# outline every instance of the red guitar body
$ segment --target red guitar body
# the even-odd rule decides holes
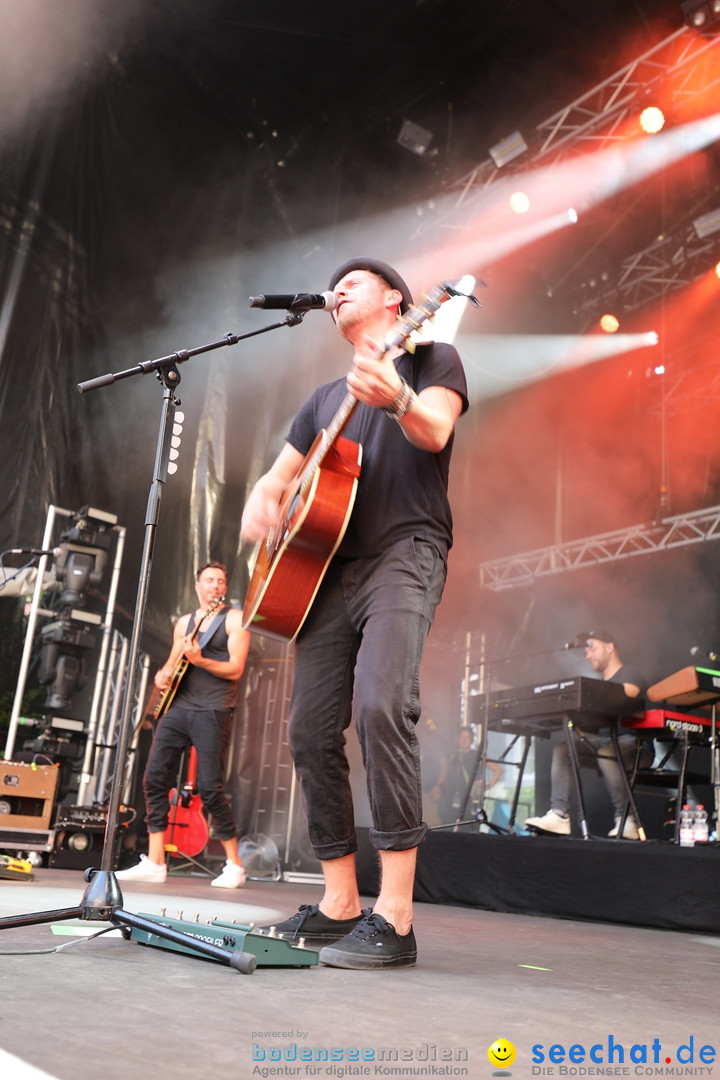
[[[195,787],[197,767],[197,758],[195,747],[190,747],[187,780],[182,790],[173,789],[169,795],[171,805],[168,828],[164,837],[164,844],[171,854],[194,857],[200,854],[207,846],[209,839],[209,826],[204,814],[200,797],[196,794]]]

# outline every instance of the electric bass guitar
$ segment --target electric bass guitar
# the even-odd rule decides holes
[[[259,546],[243,610],[243,625],[245,629],[285,641],[293,641],[306,619],[328,566],[343,538],[351,515],[361,470],[362,446],[341,436],[358,400],[348,392],[328,427],[319,433],[296,475],[283,494],[277,518],[264,543]],[[421,304],[412,306],[387,333],[381,355],[399,345],[436,312],[442,303],[451,297],[465,294],[449,282],[435,286]]]
[[[193,745],[189,750],[187,777],[182,790],[173,789],[169,796],[171,807],[168,826],[164,838],[164,844],[171,854],[193,857],[201,853],[206,847],[209,841],[209,826],[203,812],[201,798],[196,794],[197,754]]]
[[[163,691],[155,711],[155,716],[159,719],[169,708],[178,691],[190,665],[190,661],[184,655],[176,665],[166,687]],[[224,602],[225,597],[223,596],[214,601],[206,610],[191,635],[190,641],[193,641],[198,634],[202,622],[215,612]]]

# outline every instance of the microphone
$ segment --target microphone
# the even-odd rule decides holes
[[[292,311],[307,311],[313,309],[324,309],[332,312],[337,306],[337,298],[333,292],[325,292],[320,294],[300,293],[296,294],[273,294],[254,296],[249,297],[249,305],[254,308],[277,309],[284,309]]]
[[[716,662],[720,659],[720,653],[712,651],[705,651],[698,646],[692,646],[689,651],[690,655],[703,657],[711,661]]]
[[[27,554],[35,557],[46,556],[58,557],[62,552],[62,547],[56,547],[52,549],[21,548],[15,549],[9,549],[3,554]]]

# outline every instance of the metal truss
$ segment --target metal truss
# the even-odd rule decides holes
[[[628,139],[632,136],[625,121],[637,112],[643,98],[662,86],[663,101],[671,100],[678,109],[700,94],[720,83],[720,35],[705,37],[686,27],[682,28],[537,126],[534,138],[530,138],[529,153],[500,167],[490,158],[476,165],[449,189],[450,194],[456,193],[455,201],[447,210],[425,218],[417,225],[414,236],[437,227],[462,228],[476,211],[488,189],[498,180],[539,165],[552,165],[565,157],[580,144],[591,144],[594,150]]]
[[[547,158],[555,162],[568,145],[581,141],[592,142],[594,148],[603,147],[613,142],[624,141],[631,137],[623,125],[637,113],[641,99],[647,96],[650,100],[654,91],[662,86],[663,100],[671,100],[676,109],[691,101],[697,94],[708,90],[720,81],[720,37],[702,37],[688,27],[684,27],[538,126],[537,131],[543,138],[542,145],[534,156],[534,162]]]
[[[720,232],[708,238],[699,239],[693,225],[688,223],[668,236],[661,237],[649,246],[628,256],[621,262],[615,282],[593,292],[574,306],[573,314],[584,318],[583,330],[594,322],[603,309],[613,310],[615,314],[628,313],[671,292],[681,289],[702,276],[720,260]]]
[[[479,566],[480,586],[494,592],[531,585],[538,578],[572,570],[578,570],[634,556],[663,551],[720,538],[720,505],[685,515],[673,516],[651,524],[632,527],[483,563]]]
[[[665,374],[664,381],[657,380],[655,400],[651,400],[647,408],[649,414],[669,418],[679,416],[695,410],[712,406],[716,408],[720,401],[720,356],[699,364],[690,362],[684,369],[681,363],[673,364],[673,370]]]

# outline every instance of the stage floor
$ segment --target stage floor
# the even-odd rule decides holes
[[[717,1003],[720,993],[720,936],[514,914],[420,902],[414,918],[420,957],[416,968],[382,972],[356,972],[322,967],[259,967],[247,976],[215,962],[124,940],[116,930],[90,940],[86,934],[107,928],[105,923],[60,923],[5,929],[0,937],[0,1067],[4,1076],[30,1079],[45,1074],[60,1080],[114,1080],[197,1077],[309,1076],[492,1076],[488,1048],[499,1038],[513,1043],[517,1056],[509,1071],[516,1077],[603,1074],[612,1065],[616,1075],[685,1075],[720,1075],[720,1064],[710,1060],[718,1046]],[[124,908],[135,913],[183,915],[262,923],[281,918],[319,897],[319,884],[255,881],[232,893],[211,888],[207,877],[173,875],[164,886],[136,885],[124,889]],[[86,886],[81,871],[40,868],[32,881],[0,881],[0,917],[79,906]]]

